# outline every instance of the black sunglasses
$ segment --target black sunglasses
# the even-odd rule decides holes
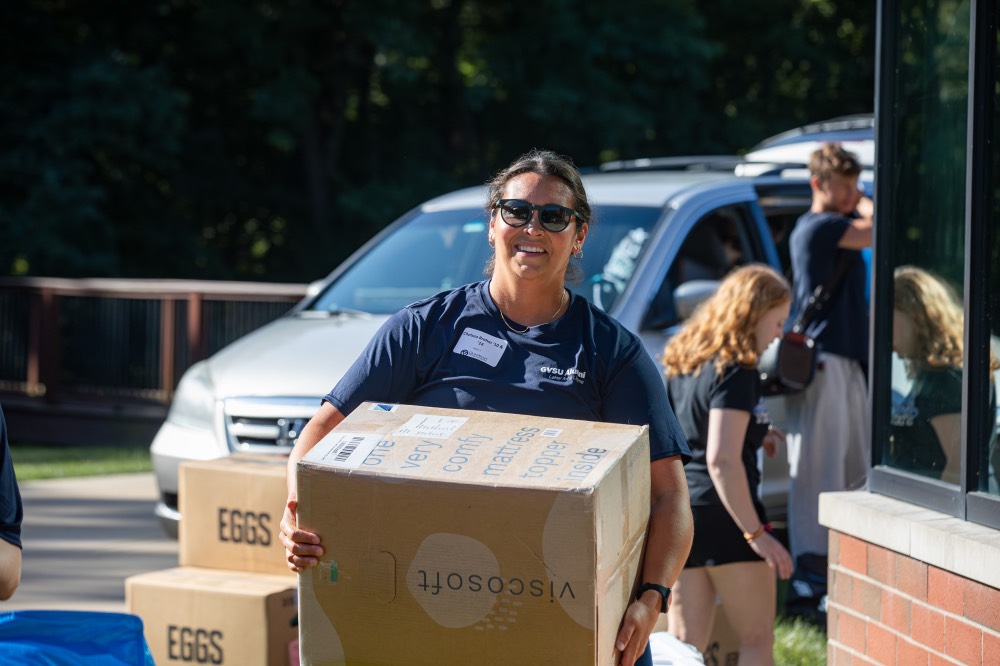
[[[580,213],[570,208],[556,204],[534,205],[522,200],[514,199],[502,199],[497,201],[494,208],[499,208],[502,220],[508,225],[516,228],[525,226],[530,220],[534,211],[539,211],[539,221],[542,228],[550,232],[560,232],[566,229],[575,215],[580,220]]]

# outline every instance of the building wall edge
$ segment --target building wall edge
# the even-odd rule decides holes
[[[865,491],[824,492],[819,499],[819,522],[830,529],[882,547],[957,575],[1000,589],[1000,567],[995,566],[1000,560],[1000,530],[969,522],[885,496]]]

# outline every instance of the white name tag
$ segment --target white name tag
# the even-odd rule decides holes
[[[465,329],[452,352],[471,357],[495,367],[502,356],[508,345],[507,341],[474,329]]]

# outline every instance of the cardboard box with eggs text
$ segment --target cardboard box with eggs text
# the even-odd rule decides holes
[[[617,630],[633,589],[642,554],[649,511],[649,447],[647,427],[473,411],[363,403],[297,464],[299,527],[320,534],[326,551],[319,564],[299,575],[300,654],[303,664],[573,663],[611,664]]]
[[[181,517],[179,528],[179,562],[181,566],[203,567],[291,576],[285,557],[285,551],[278,534],[287,496],[286,470],[288,456],[242,454],[238,453],[223,458],[182,463],[179,472],[179,497]]]
[[[178,567],[131,576],[125,580],[127,612],[141,617],[146,640],[156,665],[195,663],[240,666],[289,666],[290,648],[298,638],[295,578],[291,577],[190,567]]]

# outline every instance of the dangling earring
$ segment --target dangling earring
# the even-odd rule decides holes
[[[489,247],[493,250],[495,250],[495,242],[493,238],[489,236],[488,241],[488,243]]]
[[[582,245],[575,247],[573,257],[578,260],[582,259],[584,255],[582,248]]]

